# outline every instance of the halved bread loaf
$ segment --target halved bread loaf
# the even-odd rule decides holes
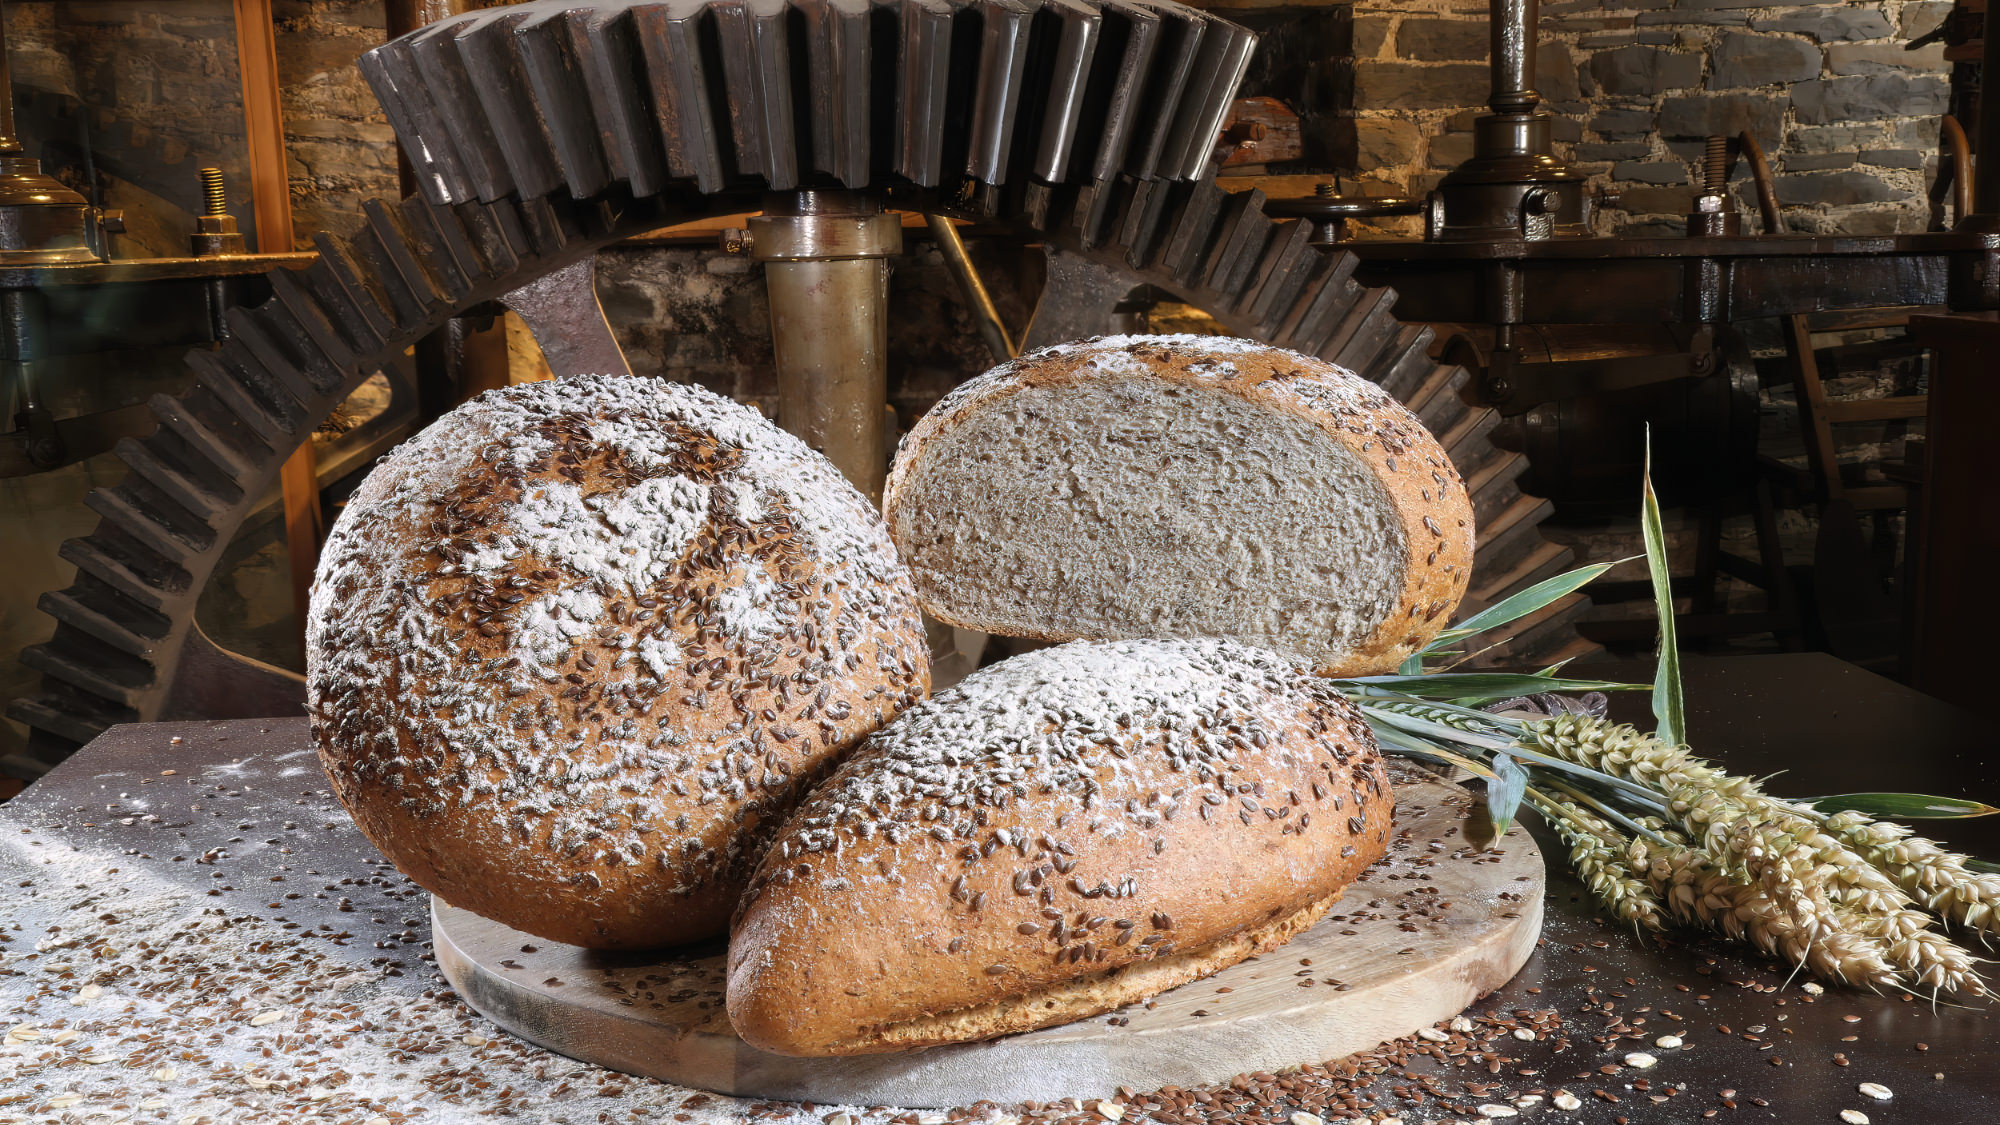
[[[1367,723],[1327,681],[1273,653],[1218,641],[1075,642],[993,664],[910,710],[866,740],[780,829],[755,872],[730,936],[727,1008],[736,1031],[749,1044],[791,1056],[868,1054],[980,1039],[1085,1018],[1209,974],[1284,942],[1322,916],[1353,878],[1385,851],[1394,801]]]
[[[942,400],[906,437],[886,487],[884,512],[926,609],[942,620],[991,632],[1046,640],[1214,637],[1275,649],[1336,675],[1388,671],[1445,627],[1467,587],[1475,533],[1469,497],[1449,457],[1414,415],[1374,385],[1324,361],[1248,341],[1206,336],[1110,337],[1042,349],[973,379]]]

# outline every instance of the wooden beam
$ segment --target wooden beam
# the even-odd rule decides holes
[[[234,0],[239,70],[241,78],[256,248],[260,252],[290,252],[294,243],[280,88],[275,49],[275,33],[270,0]],[[314,450],[310,433],[282,467],[280,487],[284,507],[291,587],[303,654],[303,628],[307,619],[312,579],[323,534]]]

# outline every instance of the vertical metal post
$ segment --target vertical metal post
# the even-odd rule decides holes
[[[1973,213],[1980,218],[1976,229],[1990,230],[2000,225],[2000,174],[1995,171],[2000,163],[2000,119],[2000,34],[1988,34],[1983,37],[1981,73],[1974,154],[1982,163],[1973,179]],[[1960,216],[1959,225],[1965,227],[1969,216]]]
[[[1489,0],[1490,62],[1491,87],[1489,105],[1495,114],[1526,114],[1534,112],[1540,101],[1535,85],[1535,49],[1538,25],[1538,0]]]
[[[0,155],[18,155],[24,150],[17,135],[11,83],[11,71],[8,59],[5,26],[5,5],[0,3]]]
[[[828,457],[870,500],[879,503],[888,457],[885,427],[889,258],[902,252],[901,219],[861,192],[803,191],[772,195],[763,214],[749,219],[750,256],[764,263],[779,387],[779,424]]]

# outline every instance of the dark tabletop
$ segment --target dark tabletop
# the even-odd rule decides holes
[[[116,727],[0,810],[0,1037],[0,1120],[310,1120],[395,1123],[484,1119],[840,1122],[829,1107],[772,1106],[712,1097],[575,1063],[511,1039],[459,1004],[430,963],[425,896],[372,851],[330,797],[300,719]],[[1481,1104],[1531,1120],[1645,1123],[1720,1121],[1839,1122],[1841,1110],[1861,1110],[1873,1124],[2000,1121],[1999,1039],[1989,1011],[1831,987],[1816,995],[1775,962],[1690,935],[1642,938],[1601,918],[1561,863],[1552,861],[1543,945],[1515,981],[1467,1010],[1475,1030],[1437,1042],[1413,1038],[1362,1060],[1207,1091],[1128,1094],[1125,1120],[1283,1122],[1308,1109],[1330,1122],[1398,1116],[1407,1124],[1480,1119]],[[1738,773],[1779,773],[1769,788],[1785,796],[1901,788],[1990,799],[2000,796],[2000,767],[1969,715],[1827,656],[1795,655],[1687,660],[1690,743]],[[1960,847],[2000,858],[2000,823],[1961,820],[1924,826]],[[1026,1117],[1105,1122],[1078,1106],[1029,1107]],[[1646,698],[1618,697],[1614,714],[1644,721]],[[1648,666],[1590,668],[1604,678],[1650,678]],[[855,1111],[859,1121],[917,1121],[915,1114]],[[1556,1109],[1558,1090],[1581,1097],[1580,1110]],[[1886,1102],[1857,1092],[1864,1081],[1889,1088]],[[1639,1050],[1658,1059],[1645,1069],[1624,1062]],[[1533,1040],[1504,1033],[1531,1024]]]

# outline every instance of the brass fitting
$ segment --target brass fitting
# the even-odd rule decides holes
[[[210,167],[200,169],[205,211],[196,217],[196,229],[191,241],[194,257],[204,257],[239,255],[245,253],[245,242],[236,220],[227,210],[225,183],[221,169]]]

